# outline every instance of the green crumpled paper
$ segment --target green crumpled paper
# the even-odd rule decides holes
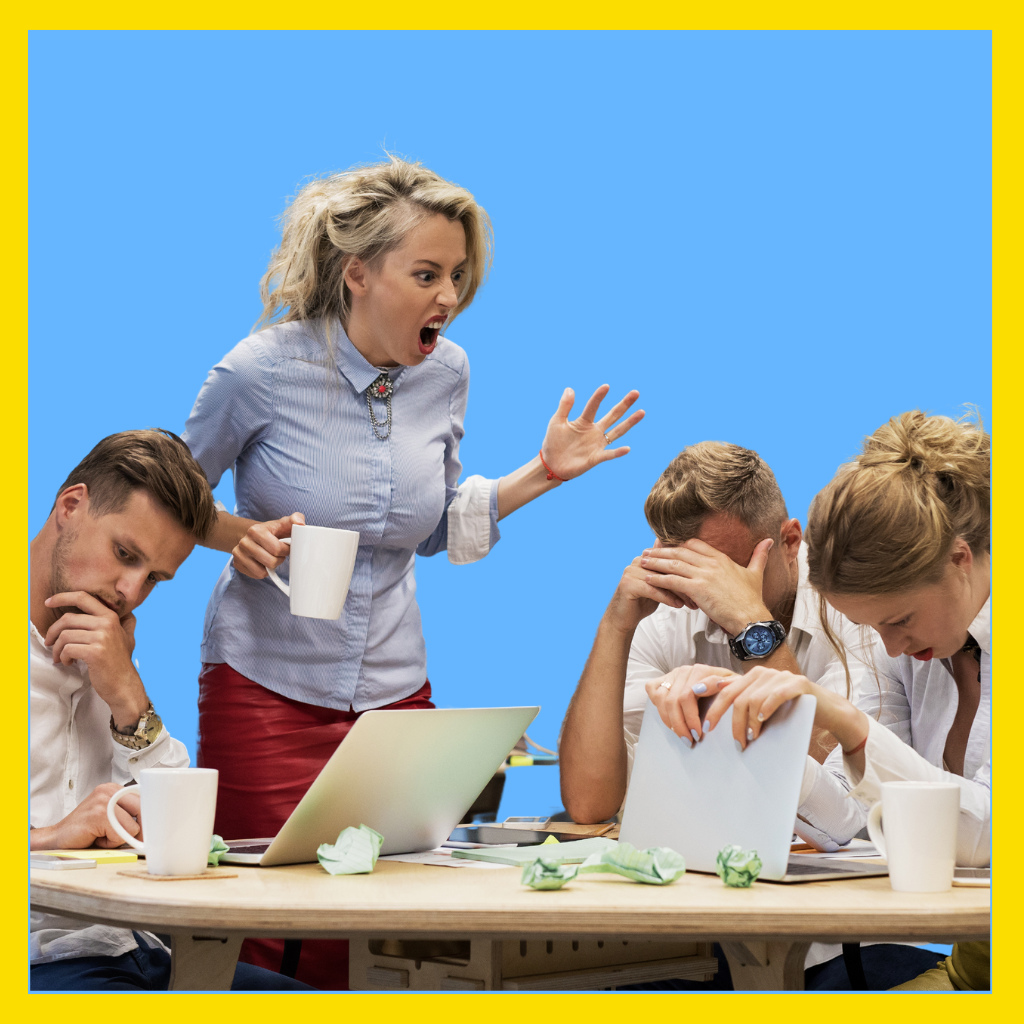
[[[750,887],[759,874],[763,865],[756,851],[743,850],[739,845],[728,845],[719,852],[716,859],[716,872],[727,886],[734,887]]]
[[[580,867],[580,873],[602,872],[618,874],[644,884],[666,885],[676,881],[685,871],[685,859],[671,848],[659,847],[639,851],[629,843],[620,841],[615,847],[600,854],[591,855]]]
[[[628,843],[620,842],[613,847],[600,853],[591,854],[580,866],[556,863],[539,858],[523,866],[522,883],[537,889],[558,889],[577,875],[589,873],[615,873],[635,881],[647,884],[665,885],[675,881],[685,872],[685,862],[682,856],[673,850],[662,847],[640,851]]]
[[[218,866],[221,858],[230,849],[219,835],[214,834],[211,838],[210,849],[208,855],[208,865]]]
[[[366,873],[372,872],[377,861],[384,839],[382,835],[363,823],[357,828],[348,826],[339,835],[335,844],[321,844],[317,851],[317,857],[320,864],[332,875]]]
[[[541,858],[523,864],[521,883],[527,885],[534,889],[549,890],[559,889],[578,874],[580,865],[562,863]]]

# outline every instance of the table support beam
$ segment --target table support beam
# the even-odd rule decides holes
[[[230,991],[243,937],[238,935],[217,937],[203,936],[194,936],[188,933],[172,933],[172,959],[170,983],[168,987],[169,991]]]
[[[734,940],[719,942],[729,963],[734,989],[738,991],[804,990],[804,962],[811,942]]]

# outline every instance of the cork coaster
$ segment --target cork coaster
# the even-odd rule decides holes
[[[119,870],[117,874],[129,877],[146,879],[156,881],[196,880],[236,878],[239,874],[218,870],[208,870],[202,873],[198,874],[167,876],[150,874],[147,869],[141,868]]]

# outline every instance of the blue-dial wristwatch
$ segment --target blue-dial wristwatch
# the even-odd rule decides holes
[[[786,637],[786,631],[780,622],[774,620],[749,623],[735,638],[729,640],[730,649],[736,658],[741,661],[766,658],[783,643]]]

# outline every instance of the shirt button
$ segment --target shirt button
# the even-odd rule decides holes
[[[129,759],[130,763],[134,764],[138,761],[138,757],[136,756],[137,757],[132,757]]]
[[[68,787],[73,790],[74,786],[74,784],[73,780],[69,780]]]

